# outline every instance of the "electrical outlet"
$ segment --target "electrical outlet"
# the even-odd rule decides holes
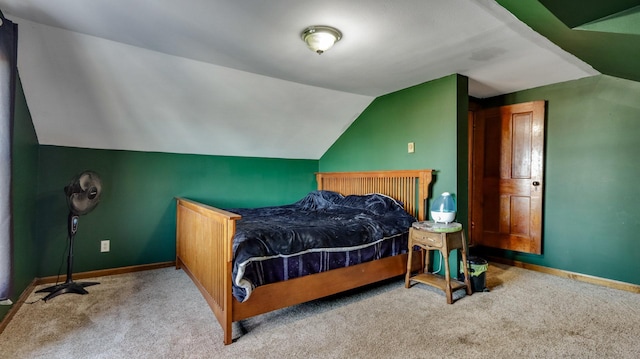
[[[100,251],[103,252],[109,252],[110,250],[110,240],[102,240],[101,243]]]
[[[409,142],[408,145],[408,153],[414,153],[415,149],[415,147],[414,142]]]

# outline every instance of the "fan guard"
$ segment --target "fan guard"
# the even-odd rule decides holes
[[[85,171],[72,179],[69,185],[64,188],[64,190],[67,196],[67,202],[71,212],[77,215],[85,215],[94,209],[99,202],[102,189],[102,186],[100,178],[97,173],[90,171]]]

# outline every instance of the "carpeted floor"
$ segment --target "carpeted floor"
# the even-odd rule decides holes
[[[420,284],[406,290],[401,279],[389,281],[379,285],[288,308],[252,318],[234,327],[236,342],[228,346],[222,345],[222,331],[205,301],[184,272],[170,268],[99,278],[100,285],[89,287],[90,295],[65,294],[49,301],[23,305],[0,337],[0,358],[335,358],[640,358],[640,295],[492,263],[486,279],[491,292],[466,296],[460,291],[456,293],[459,300],[448,306],[443,293]],[[44,295],[33,293],[27,301],[34,301]]]

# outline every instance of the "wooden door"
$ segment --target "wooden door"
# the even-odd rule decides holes
[[[537,254],[542,254],[541,232],[542,228],[544,129],[545,107],[544,101],[531,102],[476,111],[473,120],[473,134],[471,188],[471,239],[473,244]]]

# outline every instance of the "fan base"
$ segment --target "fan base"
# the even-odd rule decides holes
[[[83,294],[88,294],[88,291],[84,289],[86,287],[99,284],[98,282],[72,282],[68,282],[49,287],[36,291],[36,293],[49,292],[50,294],[43,298],[45,302],[59,295],[67,293]]]

